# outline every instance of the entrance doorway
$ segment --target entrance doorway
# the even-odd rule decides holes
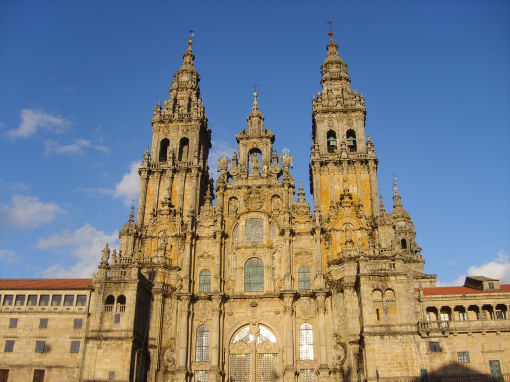
[[[276,337],[272,330],[261,324],[256,325],[247,325],[241,328],[234,336],[229,348],[229,382],[275,382],[280,379],[281,369],[279,360],[280,356]]]

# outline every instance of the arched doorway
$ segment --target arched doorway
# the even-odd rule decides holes
[[[273,331],[263,324],[247,325],[239,329],[233,337],[229,349],[229,382],[275,382],[280,380],[281,372],[279,348],[276,337]]]

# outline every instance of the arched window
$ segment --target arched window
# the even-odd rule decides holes
[[[104,310],[105,312],[109,312],[113,311],[113,307],[115,303],[115,297],[112,295],[108,295],[105,300],[105,305]]]
[[[349,151],[353,152],[357,151],[356,134],[354,130],[350,129],[346,132],[347,147],[348,145]]]
[[[186,160],[188,159],[189,143],[189,139],[185,137],[180,140],[179,151],[178,161]]]
[[[337,147],[337,143],[336,132],[332,130],[329,130],[327,133],[327,147],[328,153],[333,153],[336,151]]]
[[[314,360],[313,339],[313,332],[312,325],[308,323],[302,323],[299,328],[299,348],[300,360]]]
[[[244,276],[244,290],[247,292],[264,291],[264,267],[263,263],[260,259],[256,258],[251,258],[246,261],[245,265]]]
[[[124,312],[126,307],[126,297],[123,295],[119,295],[117,298],[117,311],[122,312]]]
[[[298,273],[298,286],[300,290],[309,290],[311,289],[310,278],[310,271],[309,267],[305,266],[303,266],[299,268]]]
[[[191,107],[192,103],[191,98],[188,98],[187,107],[187,113],[191,113]]]
[[[168,160],[167,155],[168,147],[170,142],[169,141],[167,138],[163,138],[160,143],[159,160],[160,162],[164,162]]]
[[[196,345],[196,362],[207,362],[209,353],[209,330],[206,325],[202,325],[197,328]]]
[[[401,242],[401,249],[407,249],[407,243],[406,239],[401,239],[400,244]]]
[[[211,274],[209,270],[205,269],[200,272],[199,277],[199,292],[210,292],[211,286]]]

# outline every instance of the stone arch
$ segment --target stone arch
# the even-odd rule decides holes
[[[337,148],[337,136],[335,131],[334,130],[330,130],[327,132],[326,139],[327,149],[328,153],[332,153],[336,152]]]
[[[182,137],[179,143],[179,153],[178,160],[180,161],[184,161],[188,159],[189,153],[189,139],[186,137]]]
[[[357,147],[356,134],[354,130],[353,129],[349,129],[348,131],[347,129],[346,136],[347,146],[350,152],[354,152],[357,151]]]
[[[249,174],[258,172],[262,169],[262,165],[264,162],[264,160],[262,152],[258,147],[252,147],[248,152],[247,160],[248,166]]]
[[[164,162],[168,160],[169,159],[167,156],[168,148],[170,144],[170,142],[168,138],[165,138],[160,141],[159,158],[159,160],[160,162]]]

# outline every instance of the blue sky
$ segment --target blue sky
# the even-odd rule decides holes
[[[117,232],[128,217],[130,200],[137,199],[136,163],[151,140],[151,112],[156,101],[167,99],[171,78],[181,63],[190,24],[196,32],[193,45],[196,66],[201,76],[201,90],[213,134],[214,154],[235,149],[235,134],[245,127],[252,100],[253,84],[259,84],[259,104],[267,127],[276,133],[276,149],[289,148],[294,157],[294,177],[308,182],[308,165],[311,140],[311,98],[320,88],[320,70],[328,40],[326,20],[331,19],[341,56],[349,66],[352,83],[367,99],[367,133],[373,138],[379,159],[378,181],[388,208],[391,204],[392,174],[397,174],[404,205],[413,218],[428,273],[436,273],[442,283],[453,283],[465,274],[483,273],[510,281],[510,148],[510,2],[506,1],[278,1],[165,1],[157,2],[111,1],[2,1],[0,9],[0,277],[88,277],[96,267],[101,243],[115,243]]]

